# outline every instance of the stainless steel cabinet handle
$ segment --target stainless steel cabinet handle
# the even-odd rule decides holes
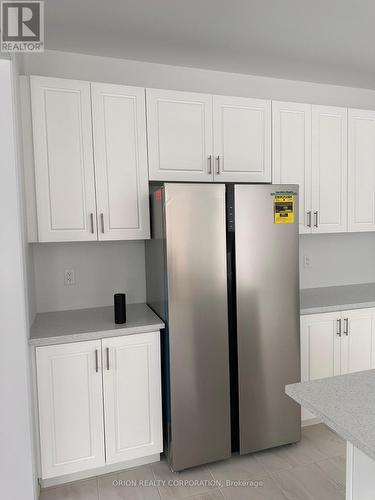
[[[318,211],[314,211],[314,227],[316,227],[317,229],[318,225]]]
[[[313,212],[309,211],[307,213],[307,227],[311,228],[312,226],[312,213]]]
[[[349,334],[349,323],[348,318],[345,318],[344,321],[344,333],[347,337]]]
[[[107,370],[111,369],[110,368],[109,353],[109,349],[107,346],[106,351],[106,358]]]
[[[105,230],[104,225],[104,214],[102,213],[100,214],[101,224],[101,230],[104,235]]]
[[[337,332],[336,332],[339,337],[341,337],[342,333],[341,326],[341,318],[339,319],[337,319]]]
[[[91,229],[91,233],[94,234],[94,214],[92,213],[90,213],[90,219]]]
[[[220,156],[218,156],[220,155],[216,156],[217,165],[216,172],[218,174],[220,174]]]
[[[95,351],[95,371],[98,372],[99,370],[98,352],[97,348]]]
[[[209,155],[208,158],[208,174],[212,174],[212,155]]]

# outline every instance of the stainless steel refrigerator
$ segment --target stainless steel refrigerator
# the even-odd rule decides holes
[[[298,187],[294,185],[207,184],[165,183],[151,186],[151,239],[146,242],[147,303],[165,321],[166,327],[162,335],[165,449],[171,469],[175,471],[227,458],[236,451],[242,454],[296,442],[300,439],[300,408],[284,392],[285,385],[300,380],[298,235]]]

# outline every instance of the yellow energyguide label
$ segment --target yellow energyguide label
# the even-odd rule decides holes
[[[294,224],[294,195],[290,194],[276,194],[274,197],[274,224]]]

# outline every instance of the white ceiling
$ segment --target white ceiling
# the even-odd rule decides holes
[[[360,87],[375,88],[375,0],[370,0],[45,0],[46,35],[45,42],[47,49],[82,53],[234,72],[339,84]]]

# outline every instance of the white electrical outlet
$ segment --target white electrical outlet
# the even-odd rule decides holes
[[[304,254],[303,259],[304,268],[310,268],[311,266],[311,261],[309,256]]]
[[[65,286],[75,285],[75,273],[74,269],[69,269],[64,271],[64,282]]]

